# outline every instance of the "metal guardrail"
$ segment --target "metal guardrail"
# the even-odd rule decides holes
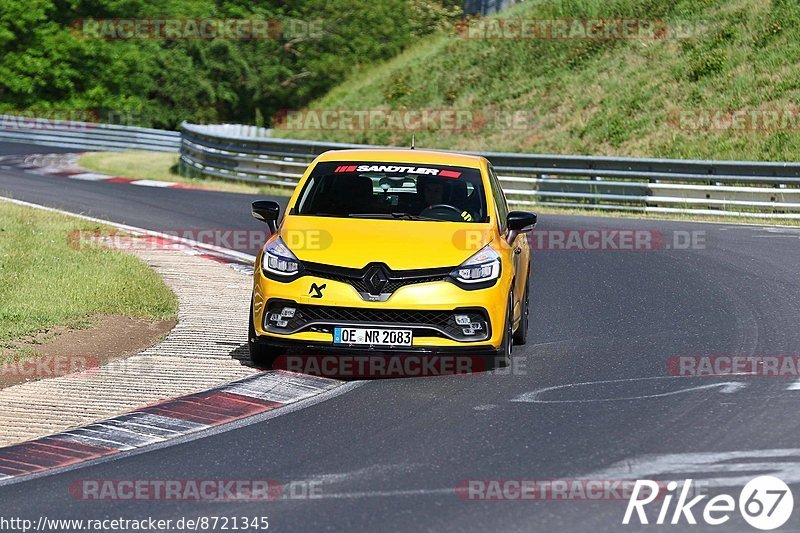
[[[533,155],[510,153],[471,153],[487,157],[493,163],[510,203],[520,207],[539,205],[588,209],[664,213],[683,213],[771,218],[800,219],[800,163],[705,161],[578,156]],[[183,123],[181,132],[86,122],[25,119],[16,116],[0,115],[0,140],[87,150],[120,151],[133,149],[172,152],[180,151],[181,168],[188,173],[213,178],[293,188],[313,157],[329,150],[374,147],[366,145],[304,141],[270,137],[270,129],[233,124],[203,126]]]
[[[109,151],[142,150],[177,152],[180,147],[180,132],[98,123],[28,118],[12,115],[0,115],[0,142],[15,142],[86,150]]]
[[[778,163],[619,158],[610,157],[534,155],[507,153],[482,153],[466,152],[487,157],[496,169],[510,203],[519,207],[540,205],[589,209],[661,213],[684,213],[771,218],[800,219],[800,163]],[[181,166],[189,172],[213,178],[288,187],[294,187],[310,161],[327,150],[375,147],[367,145],[302,141],[269,137],[269,129],[244,129],[236,125],[202,126],[184,123],[182,127]]]

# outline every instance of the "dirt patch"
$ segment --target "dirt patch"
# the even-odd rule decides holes
[[[13,356],[4,355],[0,364],[0,389],[21,383],[68,374],[82,369],[97,367],[135,354],[160,342],[176,324],[176,320],[157,321],[113,315],[104,316],[91,319],[92,326],[86,329],[72,329],[57,327],[37,335],[14,342]]]

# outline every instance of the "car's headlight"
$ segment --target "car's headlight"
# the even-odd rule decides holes
[[[301,268],[301,263],[292,252],[285,244],[280,237],[279,237],[267,243],[264,247],[264,254],[262,260],[262,270],[268,275],[282,276],[287,277],[297,274]]]
[[[488,244],[456,268],[450,275],[461,283],[477,283],[491,281],[497,279],[500,275],[501,270],[500,255]]]

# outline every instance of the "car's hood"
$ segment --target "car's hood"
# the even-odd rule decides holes
[[[399,270],[457,266],[493,239],[491,224],[448,222],[296,216],[288,215],[280,228],[281,238],[300,260],[359,269],[372,262],[384,262],[390,269]]]

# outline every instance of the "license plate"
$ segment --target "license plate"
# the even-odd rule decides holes
[[[403,346],[412,346],[412,330],[360,328],[348,328],[336,327],[334,330],[334,344],[382,345]]]

